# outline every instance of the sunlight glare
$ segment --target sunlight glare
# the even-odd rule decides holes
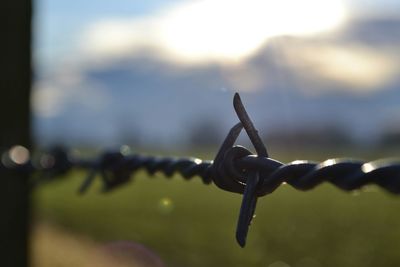
[[[334,29],[344,22],[346,15],[346,9],[343,2],[331,0],[324,1],[314,0],[300,0],[296,1],[282,0],[278,1],[266,0],[203,0],[176,7],[165,16],[162,22],[159,34],[162,42],[166,48],[178,56],[191,60],[208,59],[213,58],[222,59],[238,59],[249,55],[265,43],[268,38],[281,35],[309,35]]]

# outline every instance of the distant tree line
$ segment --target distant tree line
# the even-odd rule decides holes
[[[380,145],[385,146],[400,146],[400,127],[398,128],[393,128],[385,130],[381,136],[380,141]]]
[[[326,147],[339,145],[344,146],[350,145],[354,143],[352,138],[347,131],[343,128],[337,126],[327,125],[324,127],[311,127],[298,128],[287,130],[275,130],[267,132],[264,136],[264,139],[271,145],[296,147],[297,146],[317,147],[322,146]]]

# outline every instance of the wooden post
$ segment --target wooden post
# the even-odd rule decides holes
[[[1,29],[0,44],[0,147],[4,148],[17,144],[30,148],[30,98],[31,76],[31,22],[32,0],[2,0],[0,11],[0,25]],[[28,176],[11,172],[5,173],[1,171],[0,178],[0,265],[17,267],[28,266],[28,245],[30,216],[29,211],[29,191],[27,181]]]

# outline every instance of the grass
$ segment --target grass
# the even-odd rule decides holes
[[[77,196],[76,191],[85,174],[76,171],[64,179],[38,188],[34,194],[36,221],[48,221],[64,227],[72,235],[89,237],[95,241],[101,243],[119,240],[128,240],[141,243],[155,251],[170,266],[244,266],[298,267],[337,266],[400,266],[400,256],[398,252],[400,248],[400,200],[376,187],[372,186],[358,192],[346,193],[326,184],[306,193],[297,191],[286,185],[280,187],[276,192],[259,200],[255,219],[251,226],[246,247],[242,249],[236,244],[234,236],[241,196],[219,190],[214,185],[204,186],[198,179],[188,182],[177,176],[170,180],[160,175],[149,178],[145,172],[138,172],[130,184],[107,194],[98,194],[98,183],[87,195]],[[322,156],[314,156],[318,159]]]

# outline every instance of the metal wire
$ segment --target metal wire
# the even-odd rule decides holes
[[[134,155],[124,155],[119,152],[109,152],[105,153],[95,160],[81,160],[68,156],[67,150],[58,148],[41,155],[40,159],[51,158],[51,164],[39,164],[33,160],[18,164],[10,160],[11,164],[4,164],[4,157],[9,152],[3,153],[3,161],[0,165],[1,170],[35,173],[39,174],[37,180],[42,181],[53,180],[75,169],[84,169],[92,172],[104,174],[104,191],[108,191],[129,181],[138,170],[145,170],[150,175],[161,173],[170,178],[175,174],[180,174],[184,179],[189,180],[196,178],[200,178],[204,184],[224,184],[223,190],[239,193],[243,193],[246,182],[246,172],[250,170],[263,171],[262,183],[257,190],[257,196],[264,196],[273,192],[282,184],[286,183],[299,190],[305,191],[310,190],[324,182],[328,182],[343,190],[348,191],[359,189],[370,184],[374,184],[394,194],[400,194],[400,163],[385,160],[366,162],[347,159],[329,159],[320,163],[303,160],[297,160],[286,164],[267,157],[258,157],[250,153],[245,147],[235,146],[229,149],[218,166],[211,161],[194,158],[181,158]],[[81,194],[87,190],[94,177],[88,176],[80,190]],[[248,154],[242,157],[234,158],[244,152]],[[226,177],[230,180],[227,184]]]
[[[257,198],[271,193],[285,182],[296,189],[304,191],[312,189],[324,182],[328,182],[343,190],[349,191],[359,189],[368,184],[374,184],[394,194],[400,194],[400,163],[382,160],[369,162],[357,161],[349,159],[329,159],[320,163],[300,160],[285,164],[268,157],[268,153],[246,111],[237,93],[234,98],[234,106],[239,118],[240,122],[231,129],[220,148],[214,160],[210,161],[193,158],[181,158],[146,156],[138,154],[132,155],[125,155],[119,152],[105,152],[96,159],[86,160],[71,156],[65,148],[57,147],[32,159],[17,156],[15,149],[19,148],[29,154],[26,149],[19,146],[11,148],[1,155],[0,170],[5,172],[12,171],[36,173],[32,181],[32,186],[56,179],[75,169],[82,169],[90,171],[78,191],[81,195],[87,191],[95,178],[100,173],[103,192],[108,192],[119,186],[127,184],[138,170],[146,170],[151,176],[159,172],[170,178],[176,173],[188,181],[198,176],[204,184],[213,183],[222,190],[243,194],[243,199],[238,222],[236,236],[240,245],[244,247],[249,226],[256,208]],[[234,145],[243,127],[246,131],[259,155],[252,154],[247,148]]]

